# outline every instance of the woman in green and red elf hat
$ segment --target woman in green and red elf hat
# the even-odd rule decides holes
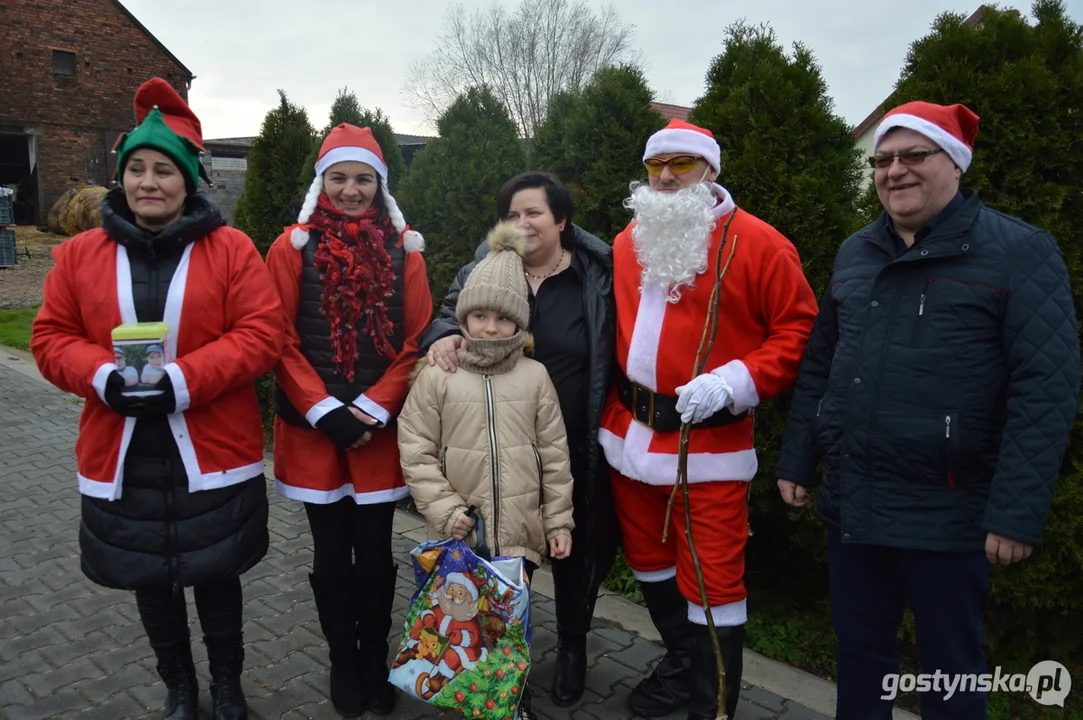
[[[54,249],[55,265],[44,282],[44,303],[34,323],[31,347],[43,376],[59,388],[85,398],[76,451],[82,510],[80,541],[82,570],[91,580],[105,587],[134,590],[138,610],[168,691],[165,717],[184,720],[198,718],[198,687],[191,649],[184,588],[191,585],[208,653],[215,719],[232,720],[248,717],[240,682],[243,659],[241,574],[253,567],[266,553],[268,508],[264,475],[262,426],[253,380],[268,371],[279,356],[284,336],[284,316],[264,265],[250,238],[226,225],[216,205],[196,192],[203,172],[201,123],[167,81],[155,77],[140,87],[134,97],[138,126],[118,140],[118,186],[103,197],[102,227],[82,233]],[[116,362],[111,335],[116,326],[163,321],[169,329],[161,348],[165,363],[153,381],[162,393],[148,398],[123,395],[127,380]]]

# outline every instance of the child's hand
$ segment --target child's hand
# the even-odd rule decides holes
[[[553,559],[564,559],[570,556],[572,548],[572,539],[570,535],[559,535],[549,540],[550,557]]]
[[[465,540],[473,528],[475,524],[473,519],[463,512],[456,520],[451,532],[451,536],[456,539]]]

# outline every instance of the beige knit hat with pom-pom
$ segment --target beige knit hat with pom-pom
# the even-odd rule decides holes
[[[496,310],[515,322],[522,330],[529,326],[529,304],[522,256],[525,251],[526,239],[524,232],[512,223],[502,222],[491,230],[487,239],[490,250],[489,254],[478,263],[468,277],[459,295],[456,310],[457,318],[461,324],[465,324],[468,312],[477,309]]]

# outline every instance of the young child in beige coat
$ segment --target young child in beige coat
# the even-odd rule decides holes
[[[572,550],[572,480],[565,430],[556,391],[543,365],[523,355],[528,342],[529,303],[521,255],[526,244],[522,231],[509,223],[501,223],[489,235],[490,252],[471,272],[458,298],[456,313],[469,347],[460,350],[459,372],[450,373],[425,364],[418,374],[398,420],[400,457],[405,479],[417,507],[436,536],[468,540],[475,523],[466,513],[473,505],[486,521],[488,547],[494,556],[522,556],[530,574],[547,553],[554,559],[568,558]]]

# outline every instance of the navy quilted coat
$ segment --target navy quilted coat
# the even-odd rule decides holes
[[[1036,545],[1043,529],[1078,404],[1080,367],[1079,344],[1068,272],[1054,238],[1041,230],[984,206],[972,191],[964,191],[965,202],[922,242],[897,258],[886,214],[843,243],[801,367],[777,475],[808,487],[821,460],[824,468],[816,510],[823,521],[840,529],[844,542],[944,551],[982,550],[988,531]]]

